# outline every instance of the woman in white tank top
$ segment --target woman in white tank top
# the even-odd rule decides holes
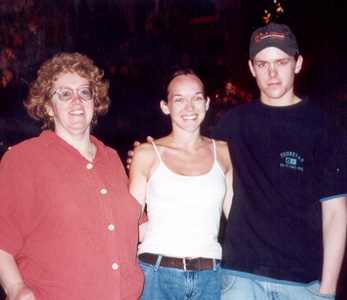
[[[232,168],[228,148],[226,142],[213,140],[200,135],[200,127],[209,105],[210,99],[206,98],[203,84],[190,68],[175,72],[167,88],[167,101],[161,100],[160,105],[163,113],[171,116],[172,130],[170,134],[151,143],[145,143],[136,148],[130,170],[130,191],[141,204],[144,209],[147,204],[148,223],[140,227],[140,237],[145,230],[143,239],[138,250],[138,258],[145,275],[145,284],[141,299],[155,300],[184,299],[219,299],[221,286],[221,247],[217,240],[222,209],[228,218],[232,197]]]

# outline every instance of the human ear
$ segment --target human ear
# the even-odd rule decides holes
[[[167,115],[171,113],[170,112],[166,101],[162,100],[160,102],[160,108],[162,109],[163,113]]]
[[[208,96],[206,99],[206,112],[209,108],[210,103],[210,99]]]
[[[45,109],[49,117],[54,117],[54,114],[51,103],[49,102],[47,102],[44,106]]]
[[[303,57],[300,55],[299,55],[296,62],[295,68],[295,72],[296,74],[299,73],[302,67],[303,61]]]
[[[257,77],[256,76],[253,65],[253,61],[250,59],[248,62],[250,70],[253,76],[253,77]]]

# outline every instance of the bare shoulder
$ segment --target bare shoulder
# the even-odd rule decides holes
[[[152,144],[148,142],[144,143],[142,143],[138,146],[134,148],[134,156],[150,155],[152,151],[154,154],[154,148]]]
[[[137,170],[137,168],[148,170],[152,167],[156,160],[157,156],[154,148],[152,144],[147,142],[143,143],[138,146],[134,148],[134,153],[133,160],[131,164],[130,169],[134,169],[135,165]]]
[[[227,142],[219,140],[217,140],[215,141],[216,145],[217,154],[220,154],[222,156],[229,156],[229,151]]]

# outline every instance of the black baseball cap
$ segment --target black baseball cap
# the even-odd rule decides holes
[[[274,23],[272,22],[265,26],[259,28],[254,31],[251,37],[249,52],[250,52],[250,59],[252,59],[262,50],[268,47],[275,47],[281,50],[290,56],[294,56],[296,53],[300,53],[295,35],[287,25]]]

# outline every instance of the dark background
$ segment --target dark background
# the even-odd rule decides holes
[[[109,113],[101,119],[93,133],[108,145],[118,150],[124,163],[127,151],[135,140],[144,141],[147,135],[158,137],[170,131],[169,121],[160,113],[159,104],[162,87],[166,82],[169,73],[179,67],[192,67],[202,78],[212,102],[203,127],[203,133],[208,134],[220,115],[229,107],[249,100],[258,96],[258,90],[247,66],[249,39],[254,29],[265,24],[267,16],[272,21],[288,24],[296,35],[304,62],[303,69],[296,78],[295,89],[298,96],[306,96],[335,115],[347,130],[346,39],[346,5],[344,0],[218,0],[61,0],[0,0],[0,133],[0,157],[13,145],[23,140],[39,134],[41,127],[27,116],[22,103],[27,94],[29,83],[35,79],[37,70],[42,62],[60,51],[78,51],[89,55],[105,72],[105,76],[110,82],[110,96],[112,103]],[[346,266],[343,268],[337,299],[347,299],[347,283]],[[231,82],[237,94],[231,97],[235,100],[221,105],[220,99],[229,99],[225,93],[225,85]]]

